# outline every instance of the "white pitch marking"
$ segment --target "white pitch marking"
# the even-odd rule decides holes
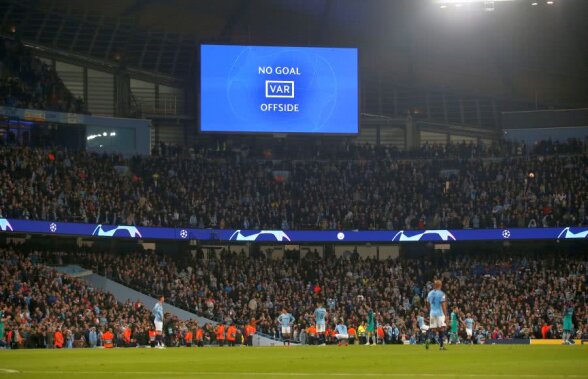
[[[216,376],[272,376],[295,377],[320,376],[335,377],[353,377],[358,376],[381,377],[464,377],[469,378],[492,377],[500,378],[507,377],[530,378],[588,378],[588,375],[542,374],[468,374],[432,373],[361,373],[357,372],[349,373],[344,372],[338,373],[310,372],[287,373],[283,372],[207,372],[185,371],[62,371],[58,370],[46,371],[21,371],[0,369],[0,372],[12,373],[35,374],[67,374],[80,375],[84,374],[93,375],[118,374],[129,375],[180,375],[203,376],[207,375]]]
[[[17,370],[1,368],[0,369],[0,373],[10,374],[14,374],[21,373]]]

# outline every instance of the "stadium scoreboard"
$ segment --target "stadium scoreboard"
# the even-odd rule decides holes
[[[205,132],[259,133],[297,133],[358,134],[358,56],[356,48],[289,47],[226,45],[201,45],[200,58],[200,131]]]

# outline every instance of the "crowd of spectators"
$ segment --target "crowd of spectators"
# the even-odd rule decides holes
[[[59,259],[59,253],[51,257],[45,253],[32,252],[11,248],[1,248],[0,253],[0,275],[3,279],[0,283],[0,348],[64,348],[105,346],[105,334],[109,332],[113,334],[112,345],[122,347],[146,346],[155,345],[150,335],[155,333],[151,308],[154,304],[145,305],[139,300],[119,303],[112,294],[94,288],[84,281],[58,272],[49,266],[45,265],[46,261],[54,262]],[[182,321],[175,315],[166,314],[166,336],[165,343],[169,346],[187,345],[186,332],[200,327],[197,322],[192,320]],[[206,324],[201,327],[205,331],[202,342],[214,340],[214,330],[211,324]]]
[[[461,320],[470,313],[476,323],[474,338],[479,344],[483,339],[522,338],[562,338],[562,310],[571,304],[574,309],[574,337],[588,339],[588,306],[586,299],[587,258],[585,253],[571,254],[515,254],[503,255],[461,254],[449,256],[434,255],[383,260],[361,259],[357,254],[344,258],[310,252],[303,256],[297,251],[275,260],[262,252],[248,256],[244,253],[205,254],[200,250],[197,254],[172,257],[150,252],[132,252],[117,254],[78,249],[56,252],[32,250],[15,247],[0,249],[0,268],[3,280],[0,284],[0,311],[4,325],[0,345],[14,347],[57,347],[56,332],[64,337],[63,347],[100,347],[102,334],[109,330],[115,333],[118,346],[150,345],[149,333],[153,328],[151,312],[139,301],[118,303],[113,295],[93,288],[85,282],[54,271],[49,265],[77,264],[145,293],[157,296],[163,293],[167,302],[230,327],[235,325],[240,337],[244,334],[246,325],[253,325],[260,334],[281,338],[276,319],[284,307],[295,316],[294,339],[307,343],[313,340],[314,309],[320,301],[327,307],[329,327],[343,320],[349,327],[360,331],[369,307],[374,310],[382,341],[390,343],[417,342],[421,337],[417,323],[417,315],[427,315],[424,300],[435,278],[443,279],[449,310],[458,307]],[[168,314],[164,328],[167,346],[187,345],[187,332],[202,329],[201,344],[219,343],[218,330],[210,323],[200,326],[195,321],[182,321]]]
[[[361,152],[355,159],[301,160],[254,159],[233,150],[216,157],[216,148],[189,150],[173,149],[159,155],[126,159],[117,155],[104,155],[61,149],[48,150],[10,146],[0,147],[0,217],[26,219],[148,226],[251,229],[374,229],[383,230],[573,226],[588,225],[588,157],[583,143],[574,141],[566,144],[540,143],[537,152],[520,144],[487,149],[480,144],[464,144],[424,147],[420,159],[396,159],[388,156],[385,149],[353,148]],[[454,158],[456,152],[470,153],[478,151],[469,159]],[[494,151],[503,151],[505,155],[497,156]],[[426,159],[433,151],[435,159]]]
[[[403,257],[388,260],[362,259],[356,254],[345,258],[328,254],[322,257],[316,252],[310,252],[301,258],[300,252],[293,252],[278,259],[272,259],[262,252],[249,256],[243,251],[239,253],[223,251],[217,255],[200,250],[195,255],[169,256],[153,253],[113,254],[78,250],[60,254],[58,263],[76,263],[147,294],[164,294],[168,302],[197,314],[227,324],[245,325],[251,319],[256,320],[258,332],[280,337],[275,320],[284,307],[296,317],[295,334],[300,338],[314,322],[313,312],[318,301],[324,303],[329,313],[329,320],[334,323],[343,318],[348,325],[357,328],[366,318],[368,304],[377,312],[377,320],[382,330],[397,330],[396,338],[418,339],[416,317],[421,313],[427,315],[424,301],[434,279],[442,279],[448,298],[448,309],[458,306],[462,321],[469,312],[476,321],[476,337],[484,338],[561,338],[562,311],[567,303],[575,308],[574,322],[577,337],[588,337],[588,306],[586,299],[587,258],[585,252],[570,255],[550,253],[489,255],[485,254],[432,255],[415,258]],[[544,325],[549,328],[547,336],[542,334]]]
[[[402,150],[393,145],[357,144],[352,137],[341,139],[326,139],[314,138],[311,142],[307,138],[292,136],[286,139],[240,136],[236,137],[216,136],[208,136],[191,147],[186,147],[162,143],[156,144],[152,150],[152,155],[167,157],[192,154],[194,150],[208,158],[221,158],[233,159],[237,158],[263,160],[320,160],[363,160],[384,159],[391,160],[428,159],[461,160],[488,158],[519,157],[529,155],[580,154],[587,152],[586,143],[578,139],[570,139],[564,142],[549,140],[539,140],[529,147],[524,141],[518,142],[507,140],[484,142],[480,141],[437,143],[424,143],[416,149]]]
[[[100,344],[100,335],[108,329],[119,331],[123,327],[134,325],[138,328],[149,328],[150,311],[145,309],[140,303],[136,304],[129,302],[125,304],[117,303],[113,295],[94,289],[83,281],[57,272],[41,263],[41,257],[35,253],[25,255],[12,249],[0,249],[0,275],[3,279],[0,283],[0,310],[4,324],[1,345],[6,346],[35,348],[56,346],[55,336],[58,331],[64,339],[62,347],[86,346]]]
[[[14,39],[6,38],[0,38],[0,105],[13,107],[77,113],[82,112],[84,107],[81,99],[75,97],[66,87],[55,70],[39,59],[31,55],[30,51],[21,43]]]

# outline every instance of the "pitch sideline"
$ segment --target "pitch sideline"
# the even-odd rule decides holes
[[[566,374],[494,374],[462,374],[440,373],[359,373],[355,372],[351,373],[339,372],[340,373],[308,372],[289,373],[283,372],[241,372],[211,371],[207,372],[187,371],[77,371],[55,370],[21,371],[10,369],[0,368],[0,374],[62,374],[85,375],[99,374],[102,375],[118,374],[131,375],[184,375],[203,376],[207,375],[216,376],[269,376],[292,377],[304,377],[320,375],[330,377],[352,377],[357,376],[382,377],[413,377],[417,378],[422,377],[461,377],[472,378],[491,377],[499,378],[516,376],[522,378],[588,378],[588,375]]]

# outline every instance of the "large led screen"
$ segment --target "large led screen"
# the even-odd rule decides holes
[[[349,48],[284,47],[217,45],[201,45],[200,130],[205,132],[260,133],[297,133],[358,134],[358,62],[357,49]]]

